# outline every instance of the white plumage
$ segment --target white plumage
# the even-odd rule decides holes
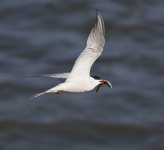
[[[65,82],[58,85],[44,92],[34,95],[34,97],[37,97],[46,93],[54,93],[73,92],[82,92],[89,91],[93,89],[97,86],[96,92],[97,91],[98,91],[100,87],[104,84],[105,84],[112,88],[112,86],[110,82],[106,80],[101,79],[94,76],[90,76],[90,70],[93,64],[96,60],[101,54],[102,53],[105,42],[105,28],[103,19],[99,11],[97,9],[96,14],[96,21],[89,35],[86,48],[82,52],[76,60],[71,72],[69,73],[47,74],[41,76],[45,76],[55,78],[65,78],[66,80]]]

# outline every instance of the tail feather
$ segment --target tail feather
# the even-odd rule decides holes
[[[57,87],[54,87],[50,89],[40,93],[36,94],[32,97],[29,99],[33,99],[48,93],[58,93],[58,90],[54,89]],[[60,85],[60,84],[59,83],[59,85]]]
[[[47,93],[47,91],[44,92],[36,94],[29,99],[32,99],[36,98]]]
[[[44,94],[46,94],[46,92],[42,92],[42,93],[35,94],[33,97],[35,98],[40,96]]]

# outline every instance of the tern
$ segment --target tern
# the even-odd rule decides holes
[[[96,60],[101,54],[102,53],[105,42],[105,28],[103,18],[99,10],[96,10],[96,20],[87,40],[87,45],[86,47],[79,56],[75,62],[75,63],[70,73],[64,73],[50,74],[40,75],[45,77],[60,78],[64,78],[66,82],[62,83],[61,83],[54,87],[48,90],[38,94],[34,95],[34,97],[36,97],[49,93],[57,93],[72,92],[84,92],[92,90],[96,87],[96,91],[98,91],[102,85],[106,85],[110,88],[112,88],[112,84],[109,81],[102,79],[98,76],[90,76],[90,70],[93,64]]]

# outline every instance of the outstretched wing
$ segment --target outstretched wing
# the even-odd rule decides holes
[[[34,76],[32,77],[45,77],[58,78],[62,78],[67,79],[69,77],[70,73],[56,73],[52,74],[46,74]]]
[[[54,74],[47,74],[41,75],[45,77],[59,78],[68,78],[68,77],[70,73],[56,73]]]
[[[105,28],[103,19],[99,11],[97,9],[96,14],[96,21],[93,28],[92,29],[87,41],[87,45],[85,49],[80,55],[77,59],[74,65],[70,75],[68,79],[73,78],[77,76],[89,76],[90,74],[90,70],[93,64],[96,60],[101,54],[103,50],[103,47],[105,43]]]

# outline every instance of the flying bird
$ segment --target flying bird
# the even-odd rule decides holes
[[[75,63],[70,73],[47,74],[41,76],[56,78],[64,78],[66,82],[62,83],[61,83],[54,87],[48,90],[38,94],[34,95],[34,97],[36,97],[49,93],[55,93],[74,92],[84,92],[92,90],[96,87],[96,91],[98,91],[102,85],[106,85],[111,88],[112,88],[112,86],[110,82],[106,80],[102,79],[98,76],[90,76],[90,70],[93,64],[96,60],[101,54],[102,53],[105,42],[105,28],[103,18],[99,11],[97,9],[96,11],[96,20],[87,40],[87,45],[86,47],[81,53],[75,62]]]

